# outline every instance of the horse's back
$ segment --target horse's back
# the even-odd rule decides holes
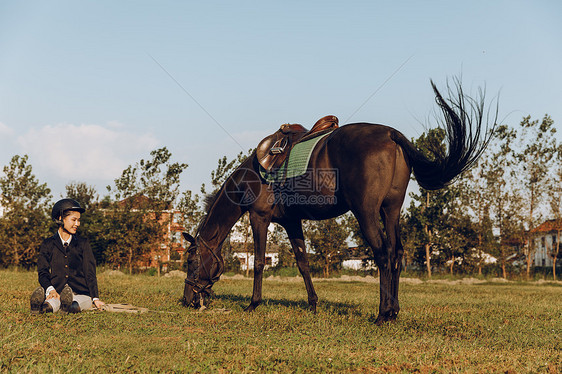
[[[341,127],[334,131],[326,141],[325,146],[334,162],[340,161],[345,164],[337,166],[342,167],[353,161],[355,163],[372,162],[374,158],[387,157],[395,157],[397,144],[393,141],[393,134],[398,131],[386,125],[367,123],[353,123]]]
[[[381,199],[402,201],[409,181],[410,171],[409,165],[401,148],[393,139],[399,131],[391,127],[379,124],[363,123],[356,123],[343,126],[333,132],[325,144],[325,153],[332,167],[338,170],[340,178],[340,187],[345,191],[364,196],[374,196],[370,194],[366,194],[366,190],[376,190]]]

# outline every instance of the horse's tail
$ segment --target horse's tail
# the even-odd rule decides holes
[[[488,125],[488,121],[484,126],[484,94],[481,90],[478,100],[473,99],[464,95],[459,81],[455,81],[457,92],[455,96],[445,100],[440,93],[433,82],[431,81],[438,105],[442,112],[444,118],[439,121],[440,127],[444,132],[448,152],[436,144],[430,145],[425,153],[420,150],[403,135],[397,131],[393,132],[391,137],[401,147],[405,153],[418,183],[423,188],[429,190],[441,189],[449,184],[459,175],[476,162],[487,146],[491,138],[497,117],[497,109],[491,129]],[[488,120],[489,113],[485,113]]]

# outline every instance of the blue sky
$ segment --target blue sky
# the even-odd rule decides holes
[[[151,150],[165,146],[172,152],[174,160],[189,163],[180,188],[198,191],[224,154],[230,157],[253,146],[284,123],[300,123],[309,128],[321,116],[334,113],[344,123],[364,121],[391,125],[410,137],[420,136],[435,107],[429,79],[443,89],[447,78],[461,74],[466,91],[474,94],[479,86],[486,86],[488,102],[499,95],[500,120],[514,126],[527,114],[538,120],[548,113],[562,131],[562,3],[555,1],[386,1],[344,1],[240,1],[236,2],[202,1],[50,1],[0,2],[0,165],[7,165],[14,154],[28,154],[36,177],[50,187],[57,199],[69,181],[80,181],[95,186],[101,195],[126,166],[148,156]]]

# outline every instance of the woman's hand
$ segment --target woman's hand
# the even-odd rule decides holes
[[[105,307],[105,303],[98,299],[94,301],[94,305],[97,306],[95,307],[101,310],[104,305]]]
[[[47,297],[46,296],[46,300],[53,299],[60,299],[60,295],[55,291],[57,290],[51,290]]]

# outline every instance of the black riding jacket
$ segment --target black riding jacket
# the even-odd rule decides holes
[[[69,245],[65,251],[58,232],[53,236],[48,238],[43,241],[40,247],[38,261],[38,275],[40,285],[46,290],[49,286],[53,286],[60,295],[65,284],[69,284],[75,294],[88,295],[93,298],[99,298],[96,274],[96,263],[89,242],[84,238],[73,235]]]

